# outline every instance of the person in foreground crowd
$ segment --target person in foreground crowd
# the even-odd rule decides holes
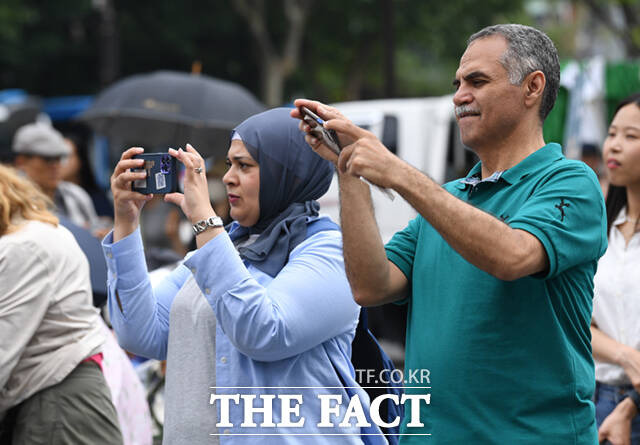
[[[115,202],[115,227],[103,242],[109,268],[109,314],[121,346],[140,356],[167,360],[165,402],[164,444],[266,444],[362,444],[360,427],[318,428],[320,405],[316,389],[299,389],[303,387],[331,387],[330,393],[342,396],[340,411],[343,416],[350,397],[345,386],[360,397],[366,410],[369,398],[357,384],[350,361],[352,343],[360,309],[353,300],[344,270],[339,227],[325,217],[319,217],[317,199],[327,191],[334,173],[331,164],[312,153],[287,110],[280,107],[251,117],[235,128],[227,155],[229,168],[223,179],[231,206],[232,223],[227,233],[211,207],[203,160],[193,147],[169,153],[185,165],[184,194],[167,194],[165,200],[178,204],[197,229],[197,250],[154,288],[149,284],[138,223],[142,205],[152,197],[131,191],[131,182],[146,175],[129,171],[141,163],[131,157],[144,149],[131,148],[124,152],[112,175],[112,189]],[[211,394],[275,394],[301,394],[304,399],[292,421],[305,417],[304,426],[261,427],[262,414],[256,415],[258,427],[240,427],[244,420],[243,405],[230,402],[228,426],[216,427],[221,418],[220,403],[210,404]],[[281,400],[273,400],[273,423],[281,422]],[[383,436],[365,436],[369,443],[387,443]]]
[[[488,27],[471,36],[455,76],[455,113],[463,143],[477,154],[481,161],[463,178],[441,186],[388,151],[373,134],[356,126],[335,109],[307,99],[296,99],[292,117],[301,119],[299,107],[306,106],[326,121],[325,128],[335,130],[343,147],[339,157],[325,146],[304,121],[299,124],[316,153],[338,164],[345,265],[355,299],[364,307],[402,301],[409,304],[406,348],[405,375],[415,370],[429,369],[430,389],[416,388],[412,381],[404,387],[407,394],[431,394],[431,403],[421,405],[420,418],[424,426],[408,426],[413,410],[407,405],[401,431],[403,444],[426,443],[419,434],[430,434],[429,444],[495,443],[524,444],[595,444],[597,433],[592,398],[595,380],[589,333],[595,268],[607,245],[604,201],[595,174],[584,163],[565,159],[559,145],[543,141],[543,122],[556,100],[560,72],[557,52],[550,38],[532,27],[509,24]],[[368,185],[358,178],[396,191],[420,213],[384,247],[376,226]]]
[[[608,249],[600,260],[594,281],[595,287],[594,308],[591,328],[593,354],[596,361],[596,417],[599,428],[599,440],[607,439],[614,445],[640,444],[640,420],[638,416],[640,400],[640,342],[640,283],[637,278],[640,267],[640,171],[640,93],[636,93],[623,100],[617,107],[603,147],[603,158],[607,168],[610,184],[606,200],[608,227]]]
[[[122,440],[117,417],[101,367],[101,349],[104,342],[98,311],[93,307],[88,263],[73,236],[46,207],[51,203],[33,184],[8,167],[0,165],[0,444],[121,444]]]

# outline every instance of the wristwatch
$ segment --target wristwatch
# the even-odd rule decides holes
[[[192,225],[195,235],[197,235],[205,231],[210,228],[223,227],[223,220],[217,216],[213,216],[206,219],[201,220]]]
[[[636,390],[632,390],[628,392],[627,392],[626,396],[630,398],[633,402],[635,405],[638,412],[639,414],[640,412],[640,395]]]

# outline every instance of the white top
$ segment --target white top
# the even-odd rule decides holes
[[[640,283],[638,276],[640,269],[640,233],[635,233],[626,247],[623,235],[617,227],[627,220],[626,209],[623,209],[615,220],[609,236],[608,248],[603,256],[599,260],[597,272],[594,278],[594,293],[593,320],[601,331],[618,342],[640,350]],[[596,380],[602,383],[615,385],[631,383],[621,367],[613,364],[596,361]]]
[[[0,420],[8,409],[18,404],[40,390],[59,383],[85,358],[100,351],[105,338],[99,323],[99,312],[93,307],[88,261],[72,235],[66,228],[37,221],[30,221],[17,231],[0,237]]]

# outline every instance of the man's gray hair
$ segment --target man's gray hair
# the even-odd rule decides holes
[[[557,96],[560,80],[560,68],[557,50],[551,39],[543,32],[532,27],[518,24],[500,24],[487,27],[473,34],[468,41],[468,45],[478,39],[494,35],[500,35],[507,41],[508,47],[500,61],[507,71],[511,84],[520,85],[528,74],[538,70],[543,72],[546,82],[539,113],[541,121],[545,119],[553,107]]]

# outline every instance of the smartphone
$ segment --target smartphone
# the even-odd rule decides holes
[[[310,133],[319,138],[333,151],[338,155],[339,155],[342,149],[339,142],[336,132],[333,130],[324,129],[324,120],[310,110],[306,107],[299,107],[300,112],[303,116],[303,120],[312,127]],[[375,187],[388,197],[392,202],[395,198],[392,192],[388,189],[374,185],[366,179],[361,177],[360,179],[371,186]]]
[[[178,184],[177,163],[175,158],[166,153],[144,153],[142,154],[134,155],[132,159],[144,159],[144,164],[142,168],[130,169],[134,172],[146,172],[146,178],[133,181],[132,186],[132,190],[144,194],[163,194],[176,192],[178,188]]]
[[[304,121],[312,127],[310,133],[323,141],[326,146],[339,155],[341,150],[341,148],[337,134],[334,130],[330,130],[323,128],[324,120],[310,110],[306,107],[300,107],[300,111],[303,116]]]

